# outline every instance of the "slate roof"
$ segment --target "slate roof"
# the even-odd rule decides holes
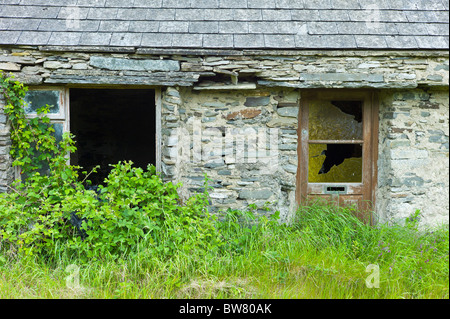
[[[0,0],[0,44],[13,45],[86,46],[169,48],[262,49],[449,49],[449,0],[443,0]]]

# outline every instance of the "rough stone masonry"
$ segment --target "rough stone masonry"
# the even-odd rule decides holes
[[[283,221],[288,221],[297,205],[295,195],[298,164],[297,152],[298,138],[297,133],[299,107],[303,90],[324,88],[375,89],[380,99],[378,161],[375,215],[380,222],[399,220],[410,215],[418,208],[423,212],[423,224],[449,223],[449,105],[448,93],[449,67],[448,54],[441,51],[406,52],[398,51],[268,51],[246,50],[217,53],[196,50],[159,54],[150,49],[138,49],[134,51],[115,49],[108,52],[82,52],[33,47],[6,47],[0,50],[0,69],[11,73],[19,80],[32,87],[47,86],[86,86],[105,85],[109,87],[142,85],[152,88],[161,88],[161,171],[166,181],[182,182],[181,195],[186,196],[202,190],[204,172],[211,178],[211,207],[213,211],[231,208],[245,208],[249,204],[269,207],[269,213],[279,209]],[[2,111],[4,99],[0,99],[0,191],[4,191],[14,177],[9,150],[10,145],[8,121]],[[257,137],[265,135],[265,142],[254,149],[247,148]],[[238,144],[237,136],[246,136]],[[199,149],[204,153],[194,152]]]

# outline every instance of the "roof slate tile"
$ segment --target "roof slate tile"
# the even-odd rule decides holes
[[[200,33],[198,34],[205,33],[219,33],[219,22],[215,21],[192,21],[194,22],[189,22],[189,33]],[[231,33],[233,32],[229,32],[227,33]]]
[[[246,6],[249,8],[275,8],[276,6],[275,0],[247,0],[248,5]]]
[[[23,31],[1,31],[1,43],[6,44],[16,44],[17,41],[22,32]]]
[[[203,42],[203,35],[201,34],[190,34],[176,33],[178,34],[173,34],[172,45],[174,46],[186,48],[190,48],[201,47]]]
[[[358,48],[385,48],[387,47],[386,36],[370,35],[355,35],[356,44]]]
[[[49,40],[47,44],[51,45],[72,46],[77,45],[80,43],[80,39],[82,34],[81,32],[52,32],[52,33]]]
[[[247,8],[247,0],[220,0],[219,7],[220,8]]]
[[[295,1],[291,0],[276,0],[275,6],[276,8],[289,9],[303,9],[304,7],[303,1],[299,0]]]
[[[227,34],[204,34],[203,37],[203,47],[208,48],[233,48],[233,35]]]
[[[403,48],[438,49],[448,48],[448,0],[323,0],[319,1],[303,0],[132,0],[126,1],[116,0],[0,0],[0,44],[53,45],[129,46],[160,47],[187,47],[230,48],[234,49],[249,48],[346,48],[399,49]]]
[[[234,21],[222,21],[218,23],[218,32],[221,33],[239,34],[242,33],[249,33],[249,27],[248,22]]]
[[[26,31],[23,31],[18,39],[16,44],[37,45],[46,45],[51,35],[51,32]]]
[[[290,35],[286,34],[265,34],[264,37],[265,47],[272,48],[289,48],[295,45],[295,36],[291,34]]]
[[[159,25],[159,32],[168,33],[188,33],[189,27],[189,22],[183,21],[161,21]]]
[[[263,48],[265,47],[264,36],[261,34],[235,34],[234,37],[234,47],[243,48]]]
[[[128,31],[131,32],[140,32],[151,33],[158,32],[159,26],[160,21],[123,21],[125,22],[129,22],[129,27]],[[119,23],[116,20],[115,23]],[[113,31],[115,30],[111,30],[109,31]]]
[[[135,47],[140,46],[142,39],[142,33],[113,33],[111,38],[110,45],[113,46],[130,46]]]
[[[171,47],[172,45],[172,39],[173,35],[171,34],[155,33],[144,33],[142,37],[141,46],[148,47]]]
[[[97,46],[101,45],[106,46],[110,44],[111,36],[112,38],[112,33],[104,32],[99,33],[95,32],[83,32],[81,36],[79,45],[85,45],[89,46],[90,45]]]
[[[408,49],[417,48],[418,46],[417,42],[414,36],[387,36],[385,39],[389,48],[398,48],[399,44],[403,49]]]

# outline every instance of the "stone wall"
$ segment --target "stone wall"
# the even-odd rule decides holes
[[[0,192],[4,192],[7,191],[7,186],[13,181],[14,175],[14,170],[12,166],[12,159],[10,155],[9,155],[11,143],[10,136],[10,126],[4,113],[5,100],[2,94],[0,94]]]
[[[449,107],[448,90],[417,89],[413,90],[384,90],[380,92],[380,129],[378,173],[377,212],[381,221],[396,221],[407,217],[417,209],[422,211],[422,224],[437,224],[449,222]]]
[[[182,181],[184,193],[188,195],[204,190],[204,174],[207,173],[212,189],[210,193],[213,211],[225,210],[229,208],[246,208],[250,204],[256,204],[261,213],[268,213],[263,208],[268,208],[269,212],[280,211],[283,220],[287,220],[291,211],[295,210],[295,196],[297,164],[297,123],[299,91],[290,89],[277,89],[233,92],[233,95],[226,91],[197,91],[187,88],[180,90],[179,95],[172,87],[166,91],[162,109],[167,109],[169,101],[176,115],[169,115],[169,121],[178,117],[179,121],[177,129],[172,130],[170,136],[164,138],[163,173],[168,164],[174,165],[178,181]],[[173,97],[181,95],[183,103],[175,104],[180,100]],[[168,129],[163,134],[169,133]]]
[[[161,170],[166,181],[182,182],[184,186],[179,190],[184,198],[203,189],[204,172],[211,180],[211,206],[214,211],[229,208],[244,208],[249,204],[280,211],[283,220],[288,220],[296,206],[295,197],[297,165],[297,118],[302,89],[319,88],[370,88],[379,91],[380,107],[378,181],[376,214],[379,221],[390,221],[404,218],[419,208],[423,213],[423,224],[448,223],[449,164],[448,119],[448,90],[449,72],[448,51],[264,51],[164,50],[111,48],[110,51],[72,52],[63,48],[31,47],[0,47],[0,69],[14,74],[16,78],[28,85],[84,86],[135,87],[161,88]],[[0,184],[10,183],[13,175],[9,154],[9,131],[0,101]],[[248,144],[258,146],[248,149]]]

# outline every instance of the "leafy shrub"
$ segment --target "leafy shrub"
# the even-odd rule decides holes
[[[212,250],[220,245],[214,225],[214,217],[207,211],[208,197],[207,192],[192,197],[182,204],[177,192],[178,185],[163,183],[153,166],[148,166],[147,170],[132,167],[132,162],[120,162],[114,165],[103,186],[99,186],[96,191],[84,186],[89,183],[88,177],[92,172],[81,172],[86,176],[80,181],[80,173],[81,167],[67,164],[67,155],[76,150],[72,134],[64,133],[61,143],[56,143],[53,129],[47,116],[48,106],[44,106],[38,110],[39,117],[31,119],[25,117],[23,97],[28,89],[21,84],[2,74],[0,78],[0,86],[6,99],[5,112],[11,124],[11,130],[13,165],[22,167],[23,181],[13,183],[9,193],[0,194],[0,234],[2,242],[19,246],[19,250],[29,255],[55,256],[63,251],[70,254],[76,254],[82,258],[100,258],[107,255],[116,258],[124,254],[136,253],[168,255],[177,250],[190,251],[194,249]],[[69,222],[78,219],[78,231]],[[47,165],[48,174],[42,174],[38,171]],[[87,235],[80,238],[77,232]]]

